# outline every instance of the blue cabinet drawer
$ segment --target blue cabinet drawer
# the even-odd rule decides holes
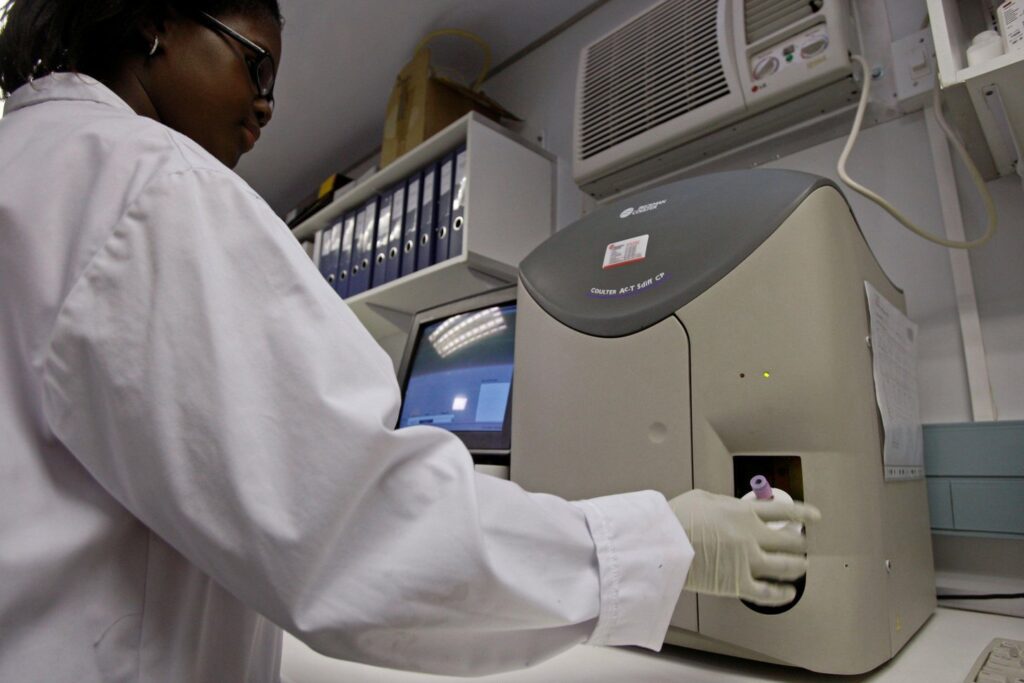
[[[1020,534],[1024,534],[1024,480],[986,480],[982,479],[966,480],[961,479],[949,482],[952,505],[952,515],[956,530]]]

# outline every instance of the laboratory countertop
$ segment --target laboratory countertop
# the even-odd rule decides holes
[[[507,683],[622,683],[628,681],[647,683],[710,683],[764,681],[779,682],[832,681],[838,683],[861,681],[896,683],[960,683],[968,674],[977,657],[993,638],[1001,637],[1024,641],[1024,619],[944,608],[940,608],[893,661],[870,673],[858,676],[825,676],[787,667],[766,664],[668,646],[660,654],[632,648],[601,648],[578,646],[528,670],[493,675],[471,680]],[[453,683],[468,679],[401,672],[331,659],[316,653],[294,638],[285,634],[281,683]]]

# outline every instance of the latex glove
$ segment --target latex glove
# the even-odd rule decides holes
[[[784,605],[796,598],[796,588],[792,585],[778,582],[792,581],[807,573],[806,536],[792,529],[772,530],[764,523],[771,521],[794,521],[806,525],[820,520],[820,512],[811,505],[768,501],[745,501],[700,490],[693,490],[672,499],[669,503],[683,527],[696,553],[685,583],[685,589],[700,593],[741,598],[760,605]]]

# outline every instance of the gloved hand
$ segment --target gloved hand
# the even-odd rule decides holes
[[[771,521],[795,521],[805,525],[820,520],[820,512],[812,505],[766,501],[745,501],[700,490],[692,490],[672,499],[669,503],[683,527],[696,553],[685,583],[685,589],[700,593],[737,597],[762,605],[785,605],[797,596],[793,585],[772,582],[793,581],[807,572],[806,536],[791,529],[773,530],[764,523]]]

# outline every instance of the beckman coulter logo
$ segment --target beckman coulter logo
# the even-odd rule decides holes
[[[658,201],[636,207],[630,207],[624,210],[620,214],[620,218],[623,219],[636,215],[642,214],[659,208],[663,205],[667,203],[667,200],[660,200]]]

